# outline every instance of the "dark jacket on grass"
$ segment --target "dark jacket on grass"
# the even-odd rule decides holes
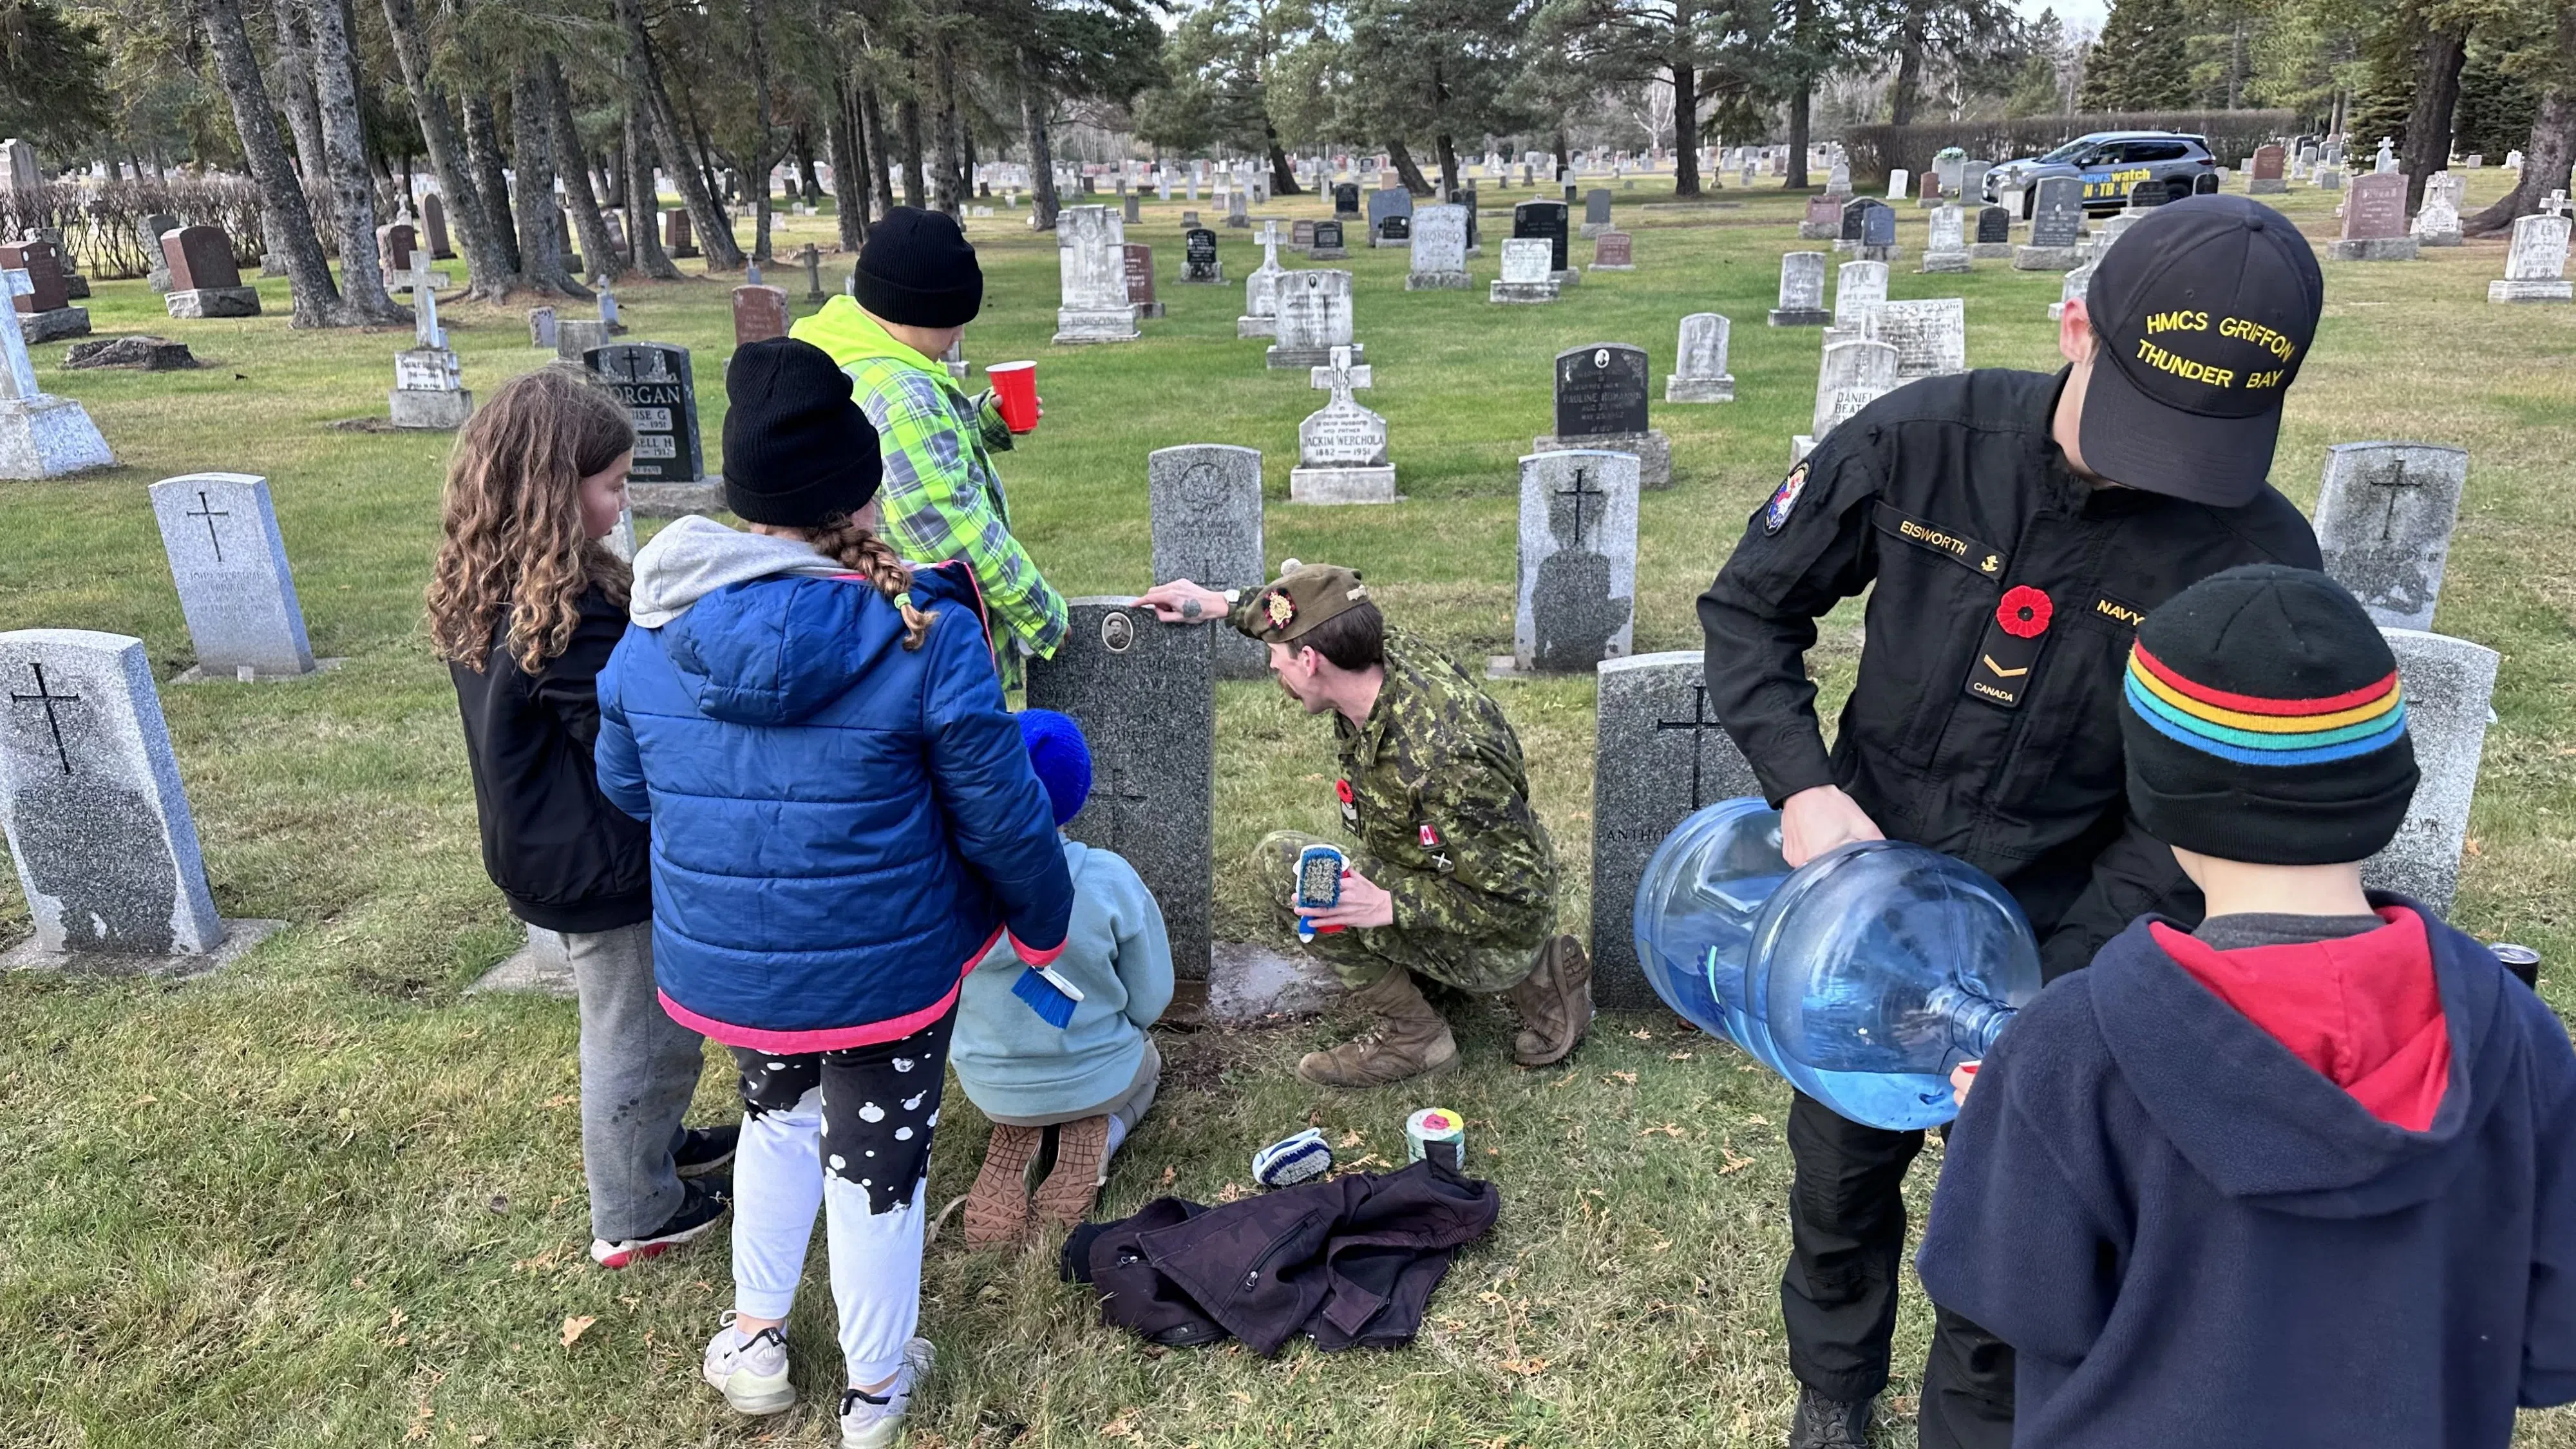
[[[1289,1187],[1213,1208],[1176,1198],[1159,1198],[1128,1219],[1078,1228],[1061,1251],[1063,1277],[1091,1283],[1100,1295],[1103,1321],[1165,1345],[1203,1345],[1234,1335],[1259,1354],[1274,1354],[1299,1331],[1313,1335],[1319,1350],[1400,1346],[1416,1335],[1430,1297],[1458,1248],[1489,1231],[1499,1212],[1499,1193],[1490,1182],[1466,1179],[1426,1161],[1385,1176],[1356,1174]]]
[[[531,925],[561,932],[598,932],[640,923],[652,917],[648,827],[607,802],[596,780],[593,749],[601,726],[595,679],[628,627],[626,612],[594,586],[579,596],[577,625],[566,650],[532,674],[522,671],[508,645],[509,613],[503,612],[481,673],[461,663],[450,664],[465,731],[486,869],[516,916]]]
[[[2010,1026],[1984,1064],[1950,1141],[1917,1265],[1929,1297],[2008,1341],[2017,1350],[2017,1444],[2069,1449],[2320,1445],[2340,1449],[2500,1449],[2512,1438],[2514,1410],[2576,1400],[2576,1055],[2555,1015],[2478,944],[2405,900],[2372,897],[2422,914],[2450,1055],[2439,1103],[2421,1133],[2391,1124],[2189,974],[2141,919],[2105,947],[2091,968],[2055,981]]]

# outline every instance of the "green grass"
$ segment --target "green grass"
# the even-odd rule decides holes
[[[453,697],[419,626],[446,440],[333,431],[332,421],[381,416],[401,333],[290,333],[275,280],[265,319],[171,323],[141,281],[101,283],[90,303],[98,331],[180,335],[213,365],[186,375],[59,373],[60,344],[37,349],[45,384],[85,401],[126,466],[73,481],[0,484],[0,627],[83,626],[142,636],[164,681],[191,660],[144,491],[158,477],[212,468],[268,475],[318,652],[350,663],[307,682],[164,687],[163,699],[223,912],[293,923],[228,973],[182,984],[14,974],[1,980],[0,1442],[18,1446],[826,1444],[837,1366],[819,1263],[792,1328],[808,1407],[771,1422],[731,1418],[695,1380],[695,1358],[729,1292],[722,1242],[623,1276],[587,1264],[569,1005],[459,994],[518,934],[482,873]],[[1435,1099],[1468,1117],[1472,1157],[1504,1193],[1499,1229],[1460,1257],[1413,1350],[1263,1361],[1229,1349],[1158,1352],[1098,1326],[1088,1296],[1057,1283],[1053,1253],[930,1251],[925,1320],[944,1357],[915,1418],[917,1444],[1774,1445],[1792,1399],[1776,1305],[1789,1171],[1780,1082],[1665,1016],[1608,1017],[1573,1063],[1537,1075],[1512,1070],[1499,1016],[1462,1011],[1467,1068],[1432,1089],[1322,1095],[1286,1069],[1332,1027],[1164,1034],[1166,1094],[1120,1160],[1103,1208],[1121,1214],[1166,1188],[1207,1200],[1246,1180],[1251,1149],[1311,1121],[1361,1154],[1401,1161],[1403,1115]],[[1048,421],[1003,463],[1021,535],[1066,594],[1136,591],[1150,581],[1144,455],[1183,442],[1245,443],[1266,452],[1268,554],[1359,566],[1391,614],[1470,658],[1509,647],[1517,455],[1549,427],[1549,359],[1567,345],[1628,340],[1667,371],[1678,317],[1712,309],[1734,318],[1735,405],[1653,408],[1673,442],[1678,486],[1642,504],[1638,650],[1698,647],[1690,605],[1786,462],[1811,405],[1817,335],[1764,327],[1799,198],[1726,190],[1717,205],[1660,209],[1646,185],[1618,194],[1640,270],[1591,277],[1551,308],[1486,305],[1515,191],[1490,192],[1476,293],[1403,293],[1401,250],[1353,252],[1358,313],[1406,502],[1385,509],[1289,509],[1295,425],[1324,399],[1232,335],[1242,288],[1177,286],[1180,204],[1145,207],[1170,315],[1133,346],[1052,350],[1053,246],[1008,215],[971,225],[990,277],[972,359],[1038,358]],[[2576,454],[2576,309],[2488,307],[2504,247],[2489,241],[2402,265],[2328,267],[2328,316],[2290,403],[2275,477],[2307,505],[2329,442],[2400,437],[2465,445],[2473,462],[2439,626],[2504,652],[2458,919],[2564,962],[2575,952],[2576,570],[2566,460]],[[1329,735],[1259,684],[1220,688],[1219,854],[1231,863],[1266,829],[1329,822]],[[1592,684],[1579,679],[1492,686],[1521,732],[1579,919],[1587,870]],[[1923,215],[1908,206],[1892,296],[1965,295],[1972,365],[2053,367],[2054,274],[1913,275]],[[724,283],[699,278],[622,293],[635,335],[693,347],[713,467],[730,333]],[[444,309],[474,389],[539,364],[517,310]],[[1883,1444],[1906,1445],[1929,1313],[1908,1294]],[[982,1148],[983,1123],[955,1096],[932,1200],[962,1193]],[[1265,930],[1239,869],[1219,869],[1219,935]],[[1827,629],[1814,666],[1838,696],[1859,642],[1852,609]],[[2522,1444],[2576,1447],[2576,1416],[2526,1416]],[[2333,197],[2302,189],[2286,206],[2314,237],[2331,235]],[[829,219],[780,219],[779,252],[831,237]],[[1230,277],[1259,260],[1244,233],[1220,232]],[[729,1079],[710,1070],[699,1115],[730,1113]],[[23,902],[3,892],[0,944],[27,931]],[[2550,999],[2576,1006],[2565,967],[2552,966]],[[2493,171],[2470,174],[2475,205],[2502,189]],[[569,1350],[558,1339],[570,1317],[596,1320]]]

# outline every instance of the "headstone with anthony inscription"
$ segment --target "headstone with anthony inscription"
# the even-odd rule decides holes
[[[1802,251],[1784,254],[1781,265],[1777,305],[1768,315],[1768,325],[1775,327],[1827,327],[1833,322],[1833,313],[1825,308],[1824,289],[1827,253]]]
[[[1184,578],[1215,590],[1256,589],[1267,581],[1263,545],[1262,458],[1258,450],[1231,445],[1199,444],[1160,449],[1147,456],[1154,581],[1158,584]],[[1235,629],[1219,627],[1213,639],[1214,668],[1219,678],[1256,679],[1266,674],[1267,648]]]
[[[1087,345],[1138,340],[1137,309],[1128,295],[1123,252],[1123,225],[1105,206],[1066,207],[1058,217],[1058,252],[1061,295],[1053,341],[1056,345]]]
[[[1731,323],[1724,315],[1706,312],[1686,315],[1679,324],[1675,373],[1667,376],[1665,400],[1668,404],[1733,402],[1735,384],[1728,367]]]
[[[1463,205],[1438,204],[1422,206],[1415,214],[1408,270],[1405,283],[1406,291],[1464,289],[1472,285],[1466,267],[1468,211]]]
[[[1352,273],[1336,269],[1315,269],[1284,273],[1277,282],[1275,343],[1264,354],[1269,368],[1311,368],[1329,364],[1335,348],[1348,348],[1354,360],[1364,360],[1364,347],[1353,339]]]
[[[1521,458],[1514,653],[1493,662],[1498,673],[1586,673],[1603,660],[1631,653],[1634,623],[1639,478],[1637,457],[1625,452],[1570,448]]]
[[[199,225],[174,229],[159,236],[157,249],[166,282],[165,311],[173,319],[256,317],[261,309],[257,289],[243,284],[229,238],[219,226]]]
[[[2017,248],[2012,261],[2015,270],[2063,272],[2078,264],[2077,246],[2083,239],[2082,179],[2076,177],[2046,177],[2038,182],[2033,198],[2029,244]]]
[[[1352,400],[1352,390],[1372,388],[1372,368],[1354,362],[1349,348],[1335,348],[1327,364],[1310,370],[1310,386],[1331,392],[1329,403],[1300,423],[1300,461],[1290,475],[1290,502],[1304,504],[1373,504],[1395,502],[1395,472],[1388,459],[1386,419]]]
[[[2407,177],[2391,169],[2355,176],[2344,204],[2341,236],[2327,246],[2327,259],[2341,261],[2397,261],[2418,259],[2418,240],[2407,231]]]
[[[2315,513],[2315,531],[2327,572],[2353,593],[2381,626],[2417,630],[2431,629],[2468,469],[2468,453],[2456,447],[2412,442],[2368,442],[2331,445]]]
[[[1964,218],[1961,209],[1954,205],[1943,205],[1934,210],[1928,220],[1927,240],[1920,269],[1924,273],[1966,273],[1972,270],[1971,255],[1966,246]]]
[[[2408,733],[2420,778],[2396,835],[2387,846],[2362,864],[2363,884],[2420,900],[2437,913],[2448,913],[2456,892],[2485,734],[2492,720],[2492,695],[2500,657],[2494,650],[2459,638],[2385,625],[2381,630],[2397,662]]]
[[[1669,487],[1673,479],[1669,437],[1649,425],[1649,366],[1645,349],[1626,344],[1602,342],[1564,350],[1554,361],[1554,432],[1533,438],[1533,454],[1576,449],[1600,449],[1634,454],[1640,461],[1640,486],[1651,491]]]
[[[189,676],[229,679],[302,676],[317,668],[265,478],[248,474],[202,473],[170,478],[152,486],[149,495],[197,660]]]
[[[1176,975],[1204,980],[1210,963],[1215,869],[1213,791],[1216,729],[1213,648],[1216,632],[1231,629],[1225,621],[1166,626],[1126,597],[1088,597],[1068,600],[1068,636],[1052,657],[1028,662],[1027,705],[1070,714],[1081,727],[1092,754],[1092,790],[1086,806],[1065,829],[1072,838],[1115,853],[1133,866],[1161,909]]]
[[[721,481],[706,477],[690,352],[681,346],[651,342],[614,343],[588,350],[582,362],[628,409],[636,435],[628,488],[630,504],[639,516],[673,517],[692,512],[711,512],[723,506]]]
[[[1598,666],[1591,864],[1591,954],[1596,1005],[1611,1009],[1653,1009],[1659,1002],[1636,961],[1632,923],[1636,897],[1647,860],[1668,835],[1695,810],[1722,800],[1763,793],[1760,783],[1707,705],[1703,653],[1693,649],[1609,659]]]
[[[2488,300],[2492,303],[2564,303],[2576,299],[2576,283],[2565,277],[2572,221],[2567,215],[2544,212],[2521,217],[2515,220],[2504,279],[2489,283]]]

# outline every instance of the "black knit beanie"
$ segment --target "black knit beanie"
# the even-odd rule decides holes
[[[728,410],[723,429],[724,488],[728,509],[747,521],[785,527],[817,527],[835,515],[856,514],[876,495],[883,467],[878,434],[852,397],[852,383],[825,352],[809,343],[782,337],[747,344],[734,352],[727,369]]]
[[[869,228],[854,274],[854,295],[861,307],[878,318],[901,325],[938,328],[966,325],[979,313],[984,281],[973,249],[956,220],[942,213],[899,205]]]
[[[2122,718],[2130,806],[2139,823],[2156,838],[2199,854],[2251,864],[2306,865],[2356,862],[2375,854],[2397,834],[2419,778],[2394,657],[2377,627],[2354,597],[2323,573],[2274,565],[2250,565],[2216,574],[2174,596],[2141,623],[2126,671]]]

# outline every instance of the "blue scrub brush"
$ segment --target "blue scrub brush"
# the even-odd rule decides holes
[[[1084,999],[1082,991],[1069,980],[1050,967],[1028,967],[1014,984],[1012,994],[1027,1003],[1033,1011],[1055,1028],[1061,1030],[1068,1026],[1078,1003]]]

